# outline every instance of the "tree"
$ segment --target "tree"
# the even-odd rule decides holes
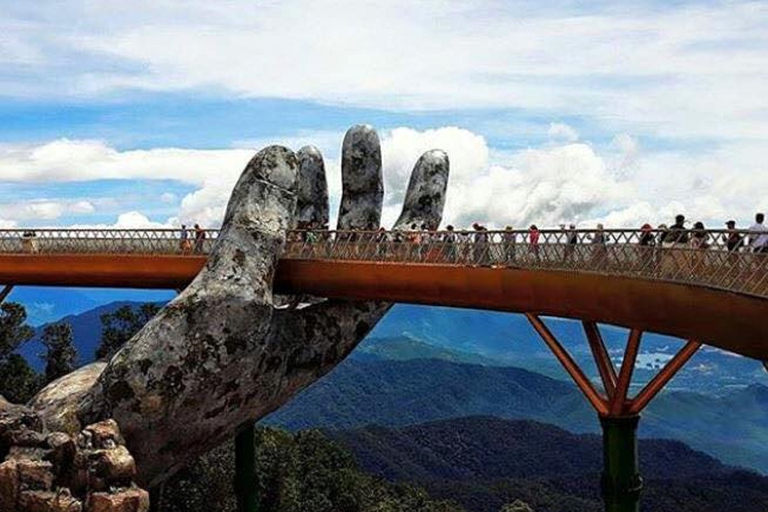
[[[24,359],[17,351],[21,345],[31,339],[34,333],[33,329],[26,324],[27,315],[23,305],[10,302],[0,305],[0,394],[12,402],[19,403],[28,401],[37,391],[41,384],[39,377]]]
[[[77,351],[74,345],[72,329],[71,324],[61,322],[46,326],[43,333],[42,340],[42,344],[46,347],[46,352],[40,356],[46,361],[45,376],[46,384],[73,371],[75,367],[77,356]]]
[[[109,359],[160,310],[160,306],[154,303],[146,303],[137,308],[127,305],[121,307],[112,313],[101,314],[102,335],[100,344],[96,351],[96,359]]]

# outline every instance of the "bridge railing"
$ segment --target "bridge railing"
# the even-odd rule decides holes
[[[204,237],[196,238],[194,230],[187,230],[185,238],[181,229],[175,229],[14,229],[0,231],[0,253],[45,254],[169,254],[207,254],[218,235],[218,230],[203,230]]]
[[[756,252],[748,245],[750,233],[745,231],[733,232],[722,230],[697,231],[581,230],[570,231],[542,230],[537,235],[526,231],[416,232],[368,231],[295,231],[290,234],[284,258],[392,262],[542,269],[598,273],[695,284],[768,297],[768,254]]]
[[[768,254],[756,252],[749,246],[749,239],[760,236],[746,231],[706,230],[540,230],[537,234],[529,231],[438,231],[434,232],[404,231],[315,231],[297,230],[289,233],[283,258],[343,260],[543,269],[601,273],[702,285],[768,297]],[[17,229],[0,231],[0,254],[85,254],[206,255],[218,236],[218,230],[204,230],[205,238],[197,238],[194,230],[169,229]]]

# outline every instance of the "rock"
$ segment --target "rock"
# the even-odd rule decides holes
[[[110,449],[116,446],[126,444],[120,432],[117,422],[111,418],[94,424],[89,425],[83,429],[83,436],[87,439],[86,443],[91,445],[96,449]]]
[[[18,431],[10,432],[8,438],[11,444],[18,447],[41,448],[45,448],[47,445],[47,439],[45,434],[22,426]]]
[[[53,463],[56,473],[60,473],[68,470],[72,465],[76,450],[76,446],[74,440],[68,435],[61,432],[53,432],[48,435],[46,441],[50,451],[46,457],[47,460]]]
[[[146,491],[136,488],[132,488],[119,491],[113,494],[107,493],[94,493],[89,496],[86,510],[89,512],[147,512],[149,509],[149,495]]]
[[[52,431],[61,431],[73,436],[81,430],[81,425],[77,416],[77,411],[79,404],[107,365],[103,362],[96,362],[83,367],[50,383],[30,401],[29,406],[39,414],[43,419],[47,428]]]
[[[65,489],[61,491],[25,491],[20,494],[18,502],[19,512],[82,512],[82,503],[70,495]]]
[[[128,451],[124,446],[118,446],[113,449],[96,451],[93,461],[93,471],[96,476],[111,481],[130,481],[136,474],[136,469],[134,460]]]
[[[25,446],[35,446],[38,441],[43,439],[35,434],[43,431],[43,424],[41,419],[35,412],[28,408],[23,406],[11,404],[9,406],[7,402],[4,408],[0,409],[0,460],[4,460],[8,454],[11,447],[20,443]]]
[[[18,461],[11,459],[0,464],[0,511],[14,511],[20,489],[20,484],[18,474]]]
[[[18,478],[23,489],[36,490],[51,490],[54,482],[53,466],[50,462],[37,460],[19,459],[17,463]]]

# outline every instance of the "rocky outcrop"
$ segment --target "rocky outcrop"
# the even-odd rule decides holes
[[[146,512],[149,507],[149,497],[147,492],[137,487],[133,482],[136,472],[135,462],[125,446],[119,428],[114,420],[108,420],[88,426],[75,436],[60,432],[49,432],[43,428],[41,418],[29,408],[0,404],[0,449],[3,455],[0,461],[0,512]]]
[[[301,222],[323,223],[328,217],[328,202],[322,158],[315,149],[305,148],[297,155],[285,147],[273,146],[260,151],[247,165],[232,193],[219,236],[205,266],[196,279],[139,332],[103,367],[90,367],[53,383],[30,403],[43,419],[72,434],[85,425],[115,419],[137,464],[139,483],[153,487],[192,459],[233,436],[239,425],[265,416],[334,367],[367,335],[389,308],[390,304],[326,300],[296,308],[280,308],[271,291],[276,264],[283,251],[287,230]],[[381,151],[377,134],[370,126],[355,126],[346,133],[342,150],[342,197],[338,222],[339,229],[377,229],[381,217],[383,194]],[[439,150],[426,153],[417,163],[406,194],[406,204],[396,228],[406,230],[411,223],[434,228],[439,224],[444,204],[449,168],[448,157]]]

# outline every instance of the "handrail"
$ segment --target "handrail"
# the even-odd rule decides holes
[[[753,251],[748,242],[760,235],[746,230],[634,230],[620,229],[580,230],[543,230],[533,233],[527,230],[476,231],[352,231],[298,230],[289,232],[283,258],[497,267],[587,272],[698,285],[768,298],[768,254]],[[196,238],[194,229],[187,230],[185,239],[180,229],[28,229],[0,229],[0,254],[106,254],[202,256],[208,253],[219,235],[219,230],[204,230],[205,238]]]

